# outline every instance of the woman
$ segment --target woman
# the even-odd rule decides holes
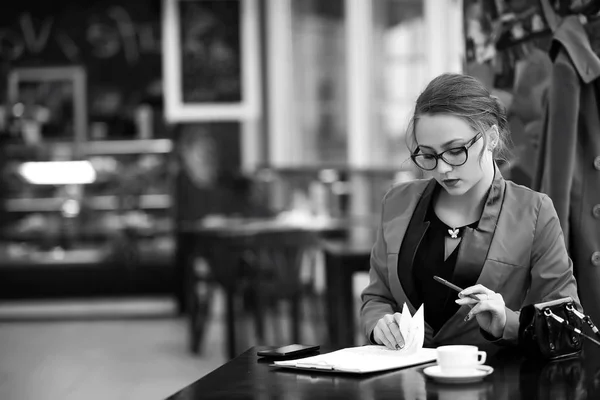
[[[508,132],[504,109],[479,81],[466,75],[444,74],[434,79],[419,96],[407,135],[410,142],[412,161],[430,177],[396,185],[385,194],[382,204],[382,222],[371,255],[370,281],[362,294],[361,319],[369,342],[401,349],[405,342],[398,328],[402,307],[405,302],[412,313],[423,303],[425,320],[425,347],[433,347],[443,344],[470,344],[487,347],[493,344],[517,344],[520,308],[525,305],[570,296],[579,304],[576,283],[559,222],[551,200],[546,196],[503,179],[494,160],[502,154]],[[459,295],[432,279],[435,274],[465,289]]]

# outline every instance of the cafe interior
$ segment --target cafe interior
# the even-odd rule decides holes
[[[432,78],[446,72],[470,74],[483,82],[507,109],[511,133],[510,158],[498,164],[505,178],[543,192],[535,178],[545,171],[544,155],[553,150],[552,139],[545,139],[546,104],[555,83],[552,48],[561,20],[571,16],[590,27],[600,10],[596,1],[504,0],[114,0],[22,0],[5,7],[0,15],[0,399],[163,399],[258,346],[303,343],[335,349],[368,344],[359,326],[360,293],[369,281],[369,258],[381,218],[381,198],[392,185],[424,176],[411,161],[405,134],[418,95]],[[587,137],[578,145],[600,175],[600,141]],[[487,385],[463,394],[439,390],[435,398],[497,398]],[[600,242],[585,255],[571,254],[573,261],[600,267]],[[584,217],[594,220],[599,233],[600,204]],[[363,392],[364,386],[354,381],[364,398],[376,398],[377,392]],[[425,399],[403,391],[404,399]],[[199,392],[182,398],[204,398]],[[597,190],[591,204],[600,203]]]

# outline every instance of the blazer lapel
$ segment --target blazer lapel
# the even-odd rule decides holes
[[[455,268],[453,278],[457,285],[473,282],[467,277],[479,276],[478,282],[493,290],[498,283],[492,281],[488,281],[481,274],[496,228],[504,197],[506,183],[502,177],[498,169],[496,169],[494,181],[490,190],[478,225],[476,229],[466,228],[459,251]]]
[[[425,221],[426,214],[436,185],[436,181],[432,179],[427,185],[418,202],[400,246],[397,267],[399,281],[408,299],[416,309],[423,301],[419,297],[414,284],[413,275],[413,263],[416,252],[421,241],[425,233],[429,226],[429,221]]]
[[[497,167],[496,167],[494,180],[491,187],[478,225],[476,229],[466,227],[460,246],[453,277],[453,283],[463,288],[471,285],[474,276],[478,277],[477,283],[484,285],[491,290],[495,290],[500,282],[495,282],[483,269],[493,238],[504,198],[506,183]],[[463,306],[441,328],[436,337],[445,335],[447,330],[460,324],[470,309],[468,306]]]

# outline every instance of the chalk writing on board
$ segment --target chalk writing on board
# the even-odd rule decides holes
[[[160,40],[157,21],[144,22],[134,21],[130,11],[120,6],[110,6],[101,13],[86,16],[84,25],[80,27],[59,15],[47,15],[40,19],[33,18],[30,12],[21,12],[16,19],[16,24],[0,28],[0,59],[10,62],[17,62],[30,56],[54,54],[59,53],[60,57],[70,62],[78,62],[83,55],[104,59],[123,54],[128,64],[132,65],[138,62],[141,54],[160,54]]]

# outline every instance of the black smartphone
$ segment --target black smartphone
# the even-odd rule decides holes
[[[257,355],[261,357],[267,357],[276,358],[296,356],[312,353],[318,351],[321,347],[318,345],[309,345],[293,344],[267,350],[262,350],[257,352]]]

